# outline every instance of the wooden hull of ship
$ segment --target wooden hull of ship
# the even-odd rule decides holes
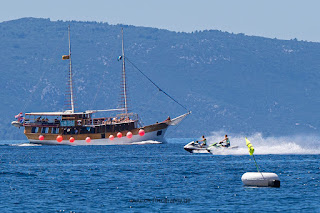
[[[67,134],[69,135],[53,134],[29,133],[25,133],[30,143],[34,144],[51,145],[69,145],[73,146],[84,145],[131,145],[135,144],[158,143],[164,143],[166,142],[164,138],[165,133],[168,127],[167,123],[161,123],[143,127],[145,134],[141,137],[138,132],[142,128],[137,128],[129,131],[133,134],[132,138],[127,138],[126,135],[128,131],[121,131],[122,135],[121,139],[116,136],[118,132],[97,133],[89,134]],[[64,138],[60,143],[55,139],[60,135]],[[39,140],[40,135],[44,135],[44,140]],[[73,143],[68,140],[72,137],[75,139]],[[111,135],[115,136],[113,140],[110,140],[109,137]],[[90,137],[90,142],[87,142],[85,138]],[[104,135],[104,138],[101,136]]]

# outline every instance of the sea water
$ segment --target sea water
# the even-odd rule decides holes
[[[0,141],[0,206],[1,212],[185,212],[189,211],[198,212],[320,212],[320,163],[320,153],[319,142],[315,140],[313,148],[305,145],[305,141],[298,137],[268,138],[263,138],[259,135],[253,135],[249,138],[255,148],[255,157],[262,172],[273,172],[279,175],[281,183],[281,188],[266,188],[244,187],[241,181],[241,177],[245,172],[256,171],[256,167],[252,158],[248,153],[243,136],[230,137],[232,145],[236,145],[240,148],[229,153],[225,151],[213,154],[190,154],[183,149],[184,145],[194,139],[168,139],[168,144],[153,144],[122,146],[36,146],[30,145],[24,141]],[[217,142],[214,134],[208,138],[208,142]]]

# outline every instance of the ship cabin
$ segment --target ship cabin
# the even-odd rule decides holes
[[[123,114],[119,114],[113,117],[107,117],[93,118],[93,114],[97,111],[90,111],[73,113],[68,111],[63,112],[47,112],[25,113],[25,118],[23,124],[25,128],[25,134],[35,133],[46,134],[74,135],[83,134],[93,134],[100,133],[103,138],[104,133],[127,131],[131,131],[133,129],[138,128],[139,119],[137,114],[131,113]]]

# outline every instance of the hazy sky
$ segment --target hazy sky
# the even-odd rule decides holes
[[[237,33],[244,33],[248,35],[255,35],[273,38],[286,39],[296,38],[299,40],[320,41],[320,0],[218,0],[119,0],[29,0],[0,0],[0,22],[25,17],[36,17],[49,18],[52,20],[69,20],[98,21],[107,22],[110,24],[123,24],[153,27],[172,30],[189,32],[197,30],[214,29]]]

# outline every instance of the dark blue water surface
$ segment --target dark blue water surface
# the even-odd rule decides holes
[[[0,206],[1,212],[135,212],[217,212],[320,212],[320,167],[319,163],[320,155],[256,155],[256,160],[264,172],[273,172],[278,174],[281,181],[281,188],[252,188],[244,187],[241,181],[241,176],[248,171],[255,171],[255,166],[250,155],[223,155],[217,156],[209,154],[190,154],[184,150],[183,145],[189,140],[179,139],[169,139],[167,144],[119,146],[30,146],[0,145],[0,152],[1,181],[0,190]],[[12,141],[0,142],[3,143],[17,143]]]

